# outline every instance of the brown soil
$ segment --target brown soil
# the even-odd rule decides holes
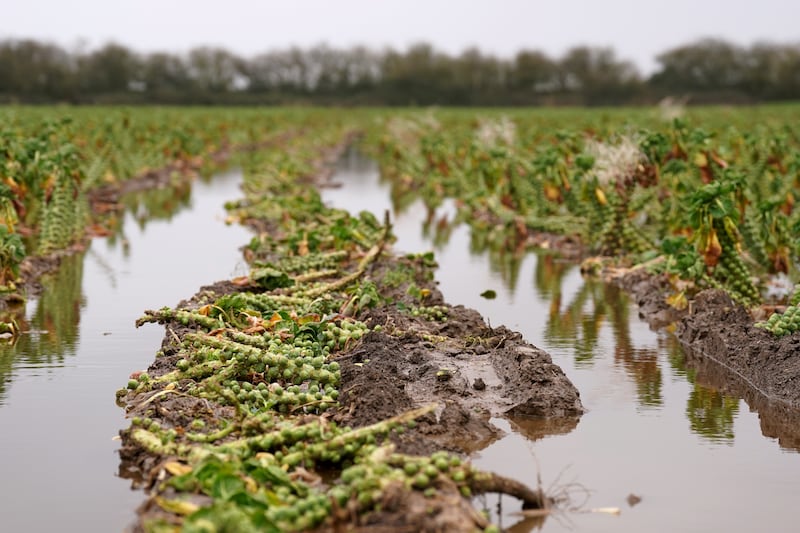
[[[493,329],[487,326],[478,313],[462,306],[449,307],[448,322],[428,322],[398,313],[387,313],[385,309],[372,310],[368,315],[373,324],[384,325],[384,331],[371,333],[342,359],[342,407],[337,415],[339,421],[352,426],[366,425],[428,403],[438,403],[438,410],[421,421],[414,430],[405,433],[398,440],[399,449],[407,453],[429,453],[437,449],[445,449],[468,454],[484,448],[503,433],[490,423],[491,417],[520,416],[553,419],[570,419],[573,427],[583,410],[578,392],[547,353],[523,341],[520,334],[502,327]]]
[[[687,309],[680,312],[666,304],[665,298],[669,293],[669,284],[663,277],[653,276],[639,270],[614,280],[633,295],[640,308],[640,316],[657,329],[672,323],[676,325],[675,334],[684,349],[687,365],[697,370],[697,378],[700,382],[746,400],[751,409],[758,411],[764,436],[777,438],[782,447],[800,449],[800,333],[779,337],[753,326],[754,320],[745,309],[735,303],[721,290],[709,290],[698,293]]]

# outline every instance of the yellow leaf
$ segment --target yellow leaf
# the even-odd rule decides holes
[[[598,201],[601,205],[607,205],[608,202],[606,196],[604,192],[601,188],[597,187],[595,190],[595,195]]]
[[[678,310],[684,310],[688,305],[688,301],[683,290],[681,292],[671,295],[666,298],[666,303],[672,307]]]
[[[268,322],[266,323],[270,326],[272,326],[279,322],[283,320],[282,316],[276,312],[270,317],[270,318]]]
[[[254,493],[258,490],[258,485],[256,481],[250,477],[244,477],[244,481],[247,492]]]
[[[175,461],[171,461],[164,464],[164,469],[168,472],[174,476],[184,475],[191,472],[193,468],[188,465]]]
[[[543,188],[544,188],[544,194],[547,200],[554,202],[558,201],[560,197],[560,193],[559,189],[555,186],[551,184],[545,184]]]
[[[695,165],[699,167],[704,167],[708,166],[708,160],[705,154],[701,152],[700,152],[695,155],[694,160]]]
[[[157,496],[153,499],[159,507],[168,512],[184,516],[191,514],[198,510],[199,506],[191,502],[180,500],[171,500]]]
[[[307,234],[304,233],[303,238],[298,244],[298,252],[297,252],[300,257],[305,256],[309,254],[309,244],[307,238]]]
[[[711,229],[711,231],[707,234],[705,246],[703,250],[704,260],[706,265],[711,267],[716,266],[722,253],[722,249],[715,229]]]

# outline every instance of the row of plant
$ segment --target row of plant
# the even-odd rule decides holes
[[[787,115],[797,114],[793,108],[781,108],[759,117],[758,125],[739,120],[722,124],[704,120],[701,128],[690,118],[663,123],[638,117],[635,122],[589,114],[572,129],[552,129],[530,114],[488,114],[481,120],[458,112],[388,117],[385,127],[373,129],[367,144],[381,163],[383,175],[390,178],[398,207],[420,198],[433,217],[445,198],[454,198],[459,208],[454,223],[466,222],[472,227],[473,245],[511,253],[527,248],[542,233],[572,236],[583,244],[586,253],[610,257],[617,266],[644,264],[653,271],[669,274],[675,288],[671,303],[683,309],[693,293],[706,288],[723,288],[734,300],[760,315],[758,307],[766,303],[787,311],[760,325],[779,335],[796,331],[792,290],[800,248],[800,209],[795,208],[800,192],[800,131]]]
[[[13,291],[19,275],[19,266],[25,257],[63,250],[80,241],[93,223],[95,231],[103,231],[99,213],[91,213],[89,198],[94,190],[106,186],[118,186],[129,179],[157,172],[184,174],[205,171],[230,152],[251,147],[304,127],[307,113],[294,111],[266,112],[255,110],[199,110],[99,108],[77,109],[31,108],[6,108],[2,112],[0,131],[0,288]]]
[[[155,322],[167,325],[167,339],[150,370],[136,375],[118,395],[132,417],[130,428],[124,432],[124,458],[155,457],[158,473],[151,487],[150,509],[142,515],[141,527],[147,531],[293,531],[360,524],[404,494],[435,500],[447,492],[462,498],[489,491],[505,491],[541,504],[541,495],[489,473],[478,471],[456,455],[440,451],[426,457],[398,453],[388,437],[405,431],[435,407],[425,406],[364,427],[343,427],[332,421],[342,393],[341,359],[366,335],[378,328],[361,320],[367,310],[384,302],[386,286],[402,283],[410,299],[407,305],[393,305],[396,312],[414,313],[432,320],[445,320],[446,309],[424,305],[424,290],[412,283],[414,272],[431,268],[427,257],[402,259],[406,267],[393,269],[387,280],[374,277],[375,264],[402,261],[385,253],[392,226],[364,212],[357,216],[325,207],[309,176],[320,172],[320,156],[349,141],[349,133],[340,126],[328,125],[284,144],[281,150],[263,151],[245,176],[245,198],[227,206],[233,217],[259,230],[244,252],[251,265],[250,275],[199,294],[180,308],[148,311],[136,324]],[[477,522],[493,529],[483,518]]]

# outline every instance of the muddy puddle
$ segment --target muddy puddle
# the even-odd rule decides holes
[[[247,272],[238,249],[249,240],[249,233],[241,227],[224,225],[223,202],[240,196],[241,172],[229,172],[207,180],[198,180],[175,189],[163,189],[130,195],[122,199],[126,209],[115,236],[95,239],[85,252],[66,259],[59,271],[43,279],[45,289],[41,296],[29,302],[21,320],[28,331],[12,346],[0,346],[0,460],[2,495],[0,502],[0,531],[69,531],[98,532],[121,531],[131,524],[143,493],[130,490],[130,481],[118,478],[118,442],[111,440],[127,422],[113,400],[116,390],[125,384],[132,370],[149,366],[164,334],[160,328],[135,329],[134,322],[146,308],[173,305],[208,282]]]
[[[494,326],[504,325],[522,333],[526,340],[548,351],[580,390],[587,412],[577,423],[557,424],[526,419],[493,419],[507,435],[475,454],[473,460],[477,465],[535,486],[539,481],[551,494],[564,499],[564,510],[545,519],[516,517],[518,502],[491,496],[480,502],[510,531],[603,531],[616,532],[665,531],[792,531],[796,517],[794,488],[800,472],[797,438],[782,409],[771,409],[745,394],[747,401],[725,393],[730,390],[711,369],[688,369],[678,342],[666,332],[653,332],[638,316],[637,308],[620,289],[582,277],[577,266],[541,252],[514,259],[482,251],[471,241],[468,228],[448,225],[454,208],[446,203],[432,218],[420,202],[393,209],[389,185],[381,182],[376,164],[351,150],[340,161],[332,180],[343,186],[324,190],[323,197],[329,204],[356,212],[365,208],[381,216],[385,209],[392,210],[398,251],[417,252],[435,250],[441,289],[447,302],[477,309]],[[587,512],[594,508],[619,508],[619,515]],[[489,300],[480,295],[489,288],[498,296]]]

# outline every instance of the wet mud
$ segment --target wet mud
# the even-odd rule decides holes
[[[476,311],[459,306],[448,306],[448,322],[430,322],[381,309],[369,312],[368,319],[383,330],[368,334],[363,341],[342,359],[342,406],[336,418],[347,425],[362,426],[401,413],[415,406],[436,402],[438,409],[420,421],[415,429],[404,434],[398,445],[405,453],[427,454],[439,448],[467,454],[482,449],[503,434],[489,422],[492,417],[514,416],[541,419],[568,419],[576,421],[583,411],[578,391],[546,352],[525,342],[520,334],[502,327],[490,328]]]

